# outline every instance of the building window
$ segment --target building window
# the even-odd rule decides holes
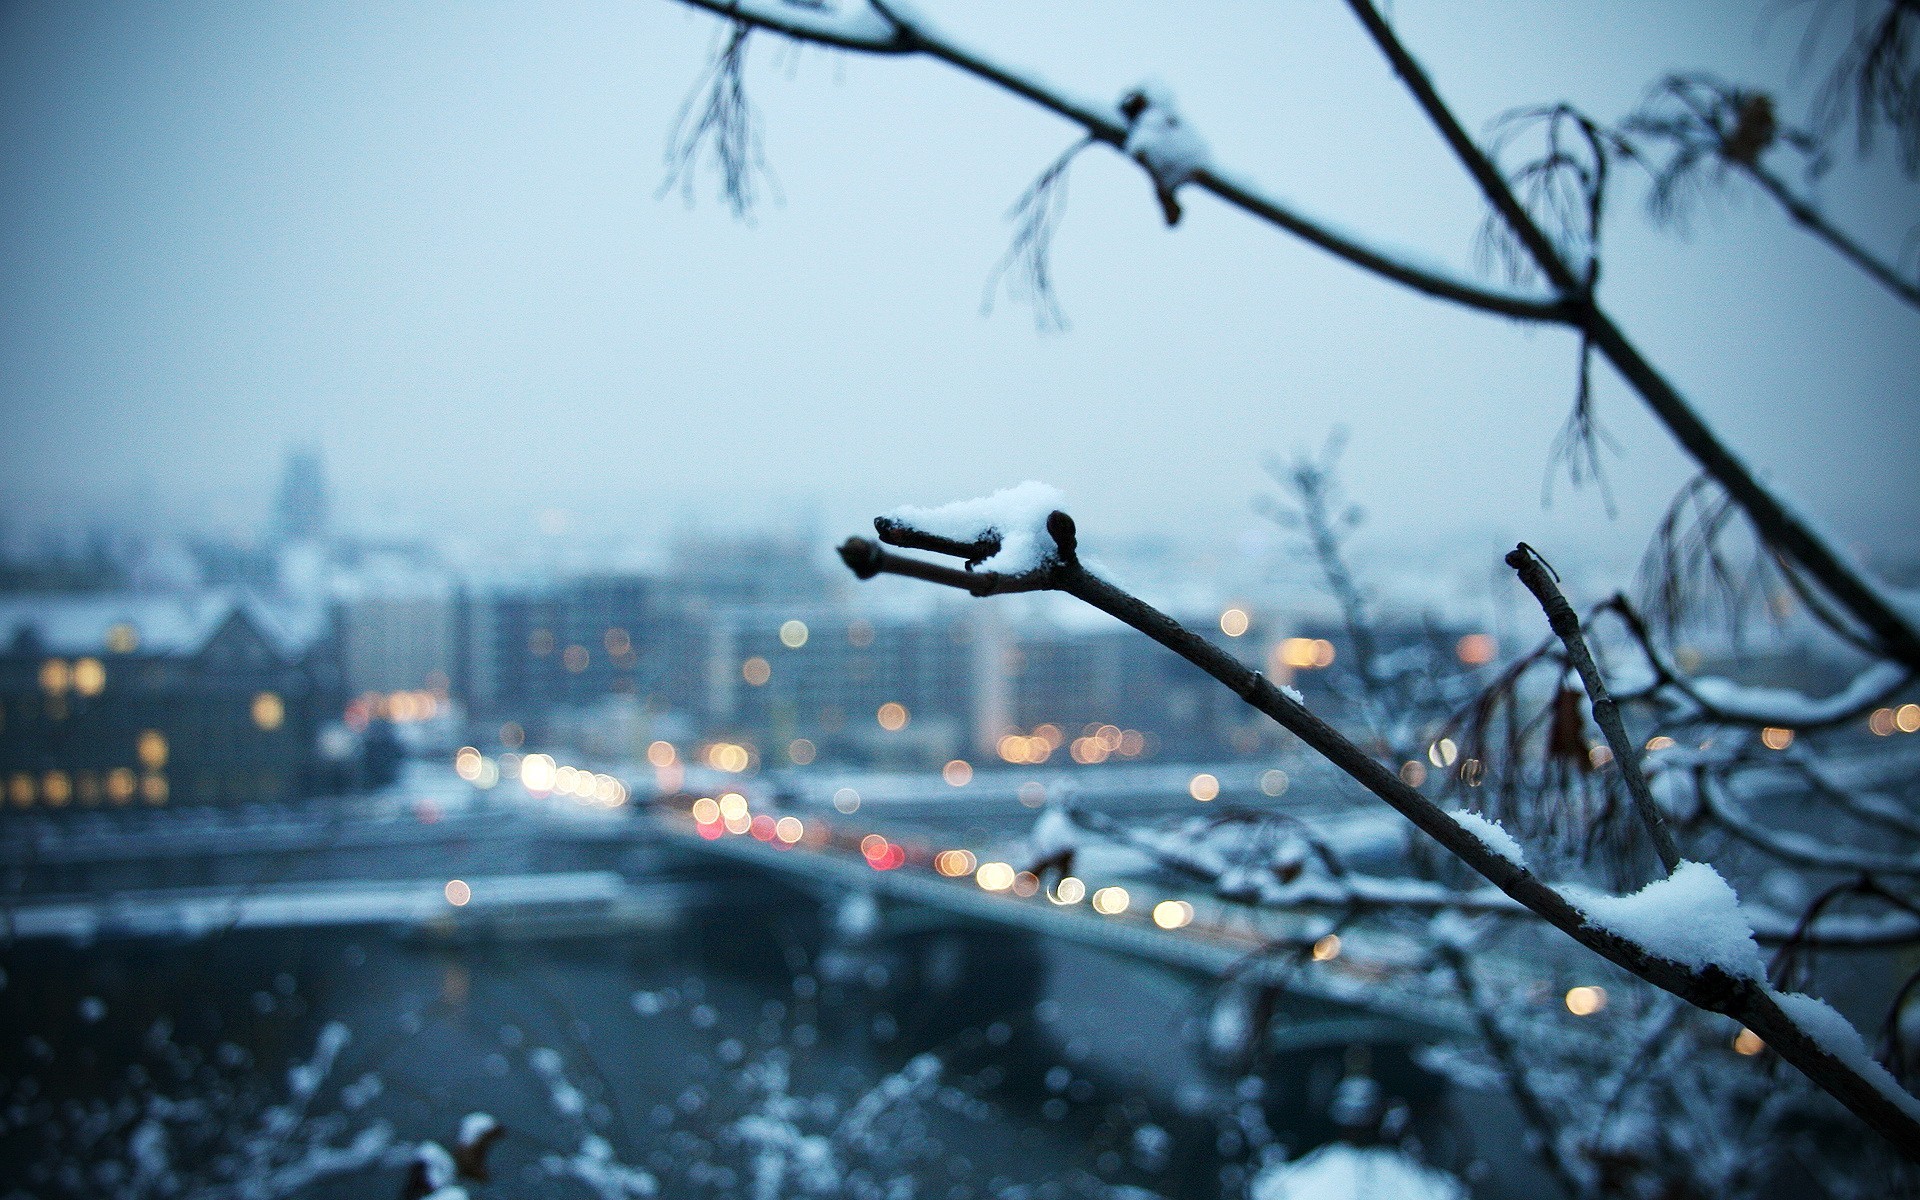
[[[36,790],[35,783],[31,775],[23,772],[16,772],[10,777],[8,789],[9,798],[14,805],[20,807],[29,807],[34,803]]]
[[[151,770],[157,770],[165,766],[168,760],[169,750],[167,739],[157,730],[148,729],[141,732],[137,740],[137,757],[142,764]]]
[[[122,767],[110,771],[107,777],[106,786],[107,796],[114,805],[126,805],[135,793],[135,775],[131,769]]]
[[[142,779],[140,789],[143,800],[150,805],[163,805],[167,802],[169,789],[165,775],[150,773]]]
[[[72,683],[74,691],[84,697],[96,696],[104,689],[106,674],[103,666],[97,658],[85,657],[75,661],[72,668]]]
[[[269,691],[262,691],[254,697],[251,706],[251,719],[258,729],[269,732],[276,730],[282,725],[285,715],[284,703],[276,693]]]
[[[55,770],[45,773],[42,784],[42,793],[46,804],[52,807],[64,807],[72,798],[71,782],[66,772]]]
[[[133,625],[124,622],[111,625],[106,632],[105,643],[108,650],[116,654],[130,654],[138,648],[139,642],[138,632]]]
[[[59,696],[67,691],[71,682],[71,673],[68,665],[63,659],[47,659],[43,664],[39,673],[39,681],[41,688],[51,696]]]

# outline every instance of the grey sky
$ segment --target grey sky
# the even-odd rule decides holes
[[[257,526],[287,444],[322,444],[348,521],[361,527],[532,535],[537,511],[560,507],[594,537],[651,536],[688,519],[770,521],[812,506],[830,535],[896,503],[932,503],[1038,477],[1066,489],[1085,528],[1211,538],[1248,528],[1263,455],[1318,443],[1335,423],[1351,425],[1350,476],[1384,544],[1491,546],[1499,537],[1617,552],[1641,543],[1685,466],[1620,386],[1603,380],[1602,413],[1626,453],[1612,464],[1624,512],[1611,526],[1591,490],[1539,507],[1545,456],[1572,394],[1571,339],[1454,310],[1371,280],[1202,196],[1169,232],[1137,170],[1105,150],[1080,158],[1054,264],[1073,330],[1041,338],[1018,306],[977,313],[1012,199],[1073,134],[1063,123],[932,63],[756,49],[750,74],[784,201],[736,224],[703,182],[698,206],[658,199],[663,139],[719,25],[668,0],[554,4],[180,3],[157,5],[13,4],[0,11],[0,469],[5,511],[19,525],[153,514],[203,525]],[[1920,549],[1913,358],[1920,319],[1753,201],[1698,221],[1689,241],[1648,230],[1636,204],[1618,214],[1604,292],[1632,331],[1744,454],[1859,546]],[[1479,213],[1469,188],[1336,0],[1307,3],[1087,3],[925,5],[976,43],[1101,98],[1150,75],[1167,81],[1222,162],[1351,227],[1464,264]],[[1620,116],[1662,70],[1688,66],[1769,82],[1790,77],[1804,18],[1763,4],[1550,3],[1482,5],[1398,0],[1397,24],[1474,129],[1506,107],[1566,96],[1603,117]],[[1914,201],[1884,165],[1831,180],[1833,209],[1880,245],[1899,247]]]

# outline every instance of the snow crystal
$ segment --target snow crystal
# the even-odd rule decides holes
[[[1425,1167],[1402,1152],[1384,1147],[1358,1147],[1343,1143],[1329,1143],[1293,1162],[1278,1163],[1261,1170],[1248,1185],[1249,1200],[1380,1200],[1467,1200],[1468,1192],[1453,1176]]]
[[[1889,1072],[1871,1056],[1862,1037],[1848,1020],[1824,1001],[1810,995],[1769,991],[1770,996],[1796,1025],[1822,1047],[1887,1097],[1911,1117],[1920,1120],[1920,1101],[1903,1089]]]
[[[886,519],[926,534],[961,542],[998,538],[1000,549],[979,565],[982,570],[1017,575],[1043,567],[1056,551],[1055,542],[1045,527],[1048,516],[1065,505],[1061,490],[1040,482],[1029,481],[997,491],[988,497],[958,501],[935,507],[901,506],[884,515]]]
[[[1170,91],[1158,82],[1150,81],[1140,85],[1123,102],[1145,103],[1130,122],[1125,152],[1146,168],[1162,191],[1169,191],[1192,178],[1195,173],[1209,165],[1210,155],[1206,142],[1179,114]]]
[[[1456,823],[1473,835],[1492,852],[1516,866],[1524,869],[1526,865],[1524,848],[1498,821],[1470,811],[1457,811],[1449,814]]]
[[[1588,922],[1636,943],[1658,957],[1696,969],[1712,964],[1736,976],[1762,978],[1765,967],[1748,923],[1740,911],[1737,894],[1710,865],[1687,861],[1680,863],[1668,878],[1655,881],[1627,897],[1610,896],[1571,886],[1562,890],[1567,899],[1583,912]]]

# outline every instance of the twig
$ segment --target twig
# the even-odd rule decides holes
[[[1681,863],[1679,852],[1664,817],[1653,798],[1643,772],[1638,749],[1627,734],[1623,720],[1587,644],[1579,619],[1557,586],[1550,565],[1523,542],[1504,558],[1540,603],[1554,632],[1559,636],[1587,692],[1595,719],[1607,740],[1632,802],[1668,875]]]

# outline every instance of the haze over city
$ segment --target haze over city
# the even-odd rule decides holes
[[[1038,477],[1062,487],[1092,534],[1226,544],[1265,525],[1250,509],[1265,457],[1317,446],[1335,426],[1351,427],[1347,480],[1390,553],[1481,563],[1513,538],[1629,562],[1688,468],[1603,368],[1600,415],[1622,449],[1608,464],[1621,516],[1561,480],[1541,507],[1550,447],[1572,397],[1574,342],[1431,302],[1375,280],[1202,197],[1170,232],[1129,164],[1102,150],[1077,161],[1053,265],[1072,330],[1047,336],[1006,296],[983,318],[981,293],[1008,236],[1007,206],[1073,135],[1056,119],[932,65],[755,45],[747,74],[775,181],[747,224],[731,219],[703,173],[691,207],[662,189],[662,147],[715,38],[713,21],[664,2],[529,8],[185,5],[143,10],[7,5],[0,63],[0,278],[10,313],[0,334],[6,515],[18,533],[106,522],[257,531],[286,448],[312,442],[324,452],[344,528],[522,541],[555,524],[600,543],[654,543],[681,525],[782,524],[804,511],[825,545],[897,502],[936,502]],[[1605,297],[1755,467],[1868,554],[1911,555],[1920,514],[1910,468],[1920,449],[1907,350],[1915,316],[1755,200],[1707,207],[1685,238],[1651,229],[1638,209],[1614,214]],[[1469,185],[1338,6],[1298,6],[1277,29],[1263,4],[966,6],[944,16],[963,36],[1097,98],[1158,76],[1225,163],[1371,238],[1465,267],[1481,211]],[[1403,3],[1395,13],[1473,129],[1510,107],[1566,97],[1599,114],[1623,114],[1662,72],[1679,67],[1814,83],[1795,63],[1811,15],[1739,5],[1507,5],[1496,11]],[[1833,179],[1837,215],[1882,242],[1905,235],[1890,153]]]

